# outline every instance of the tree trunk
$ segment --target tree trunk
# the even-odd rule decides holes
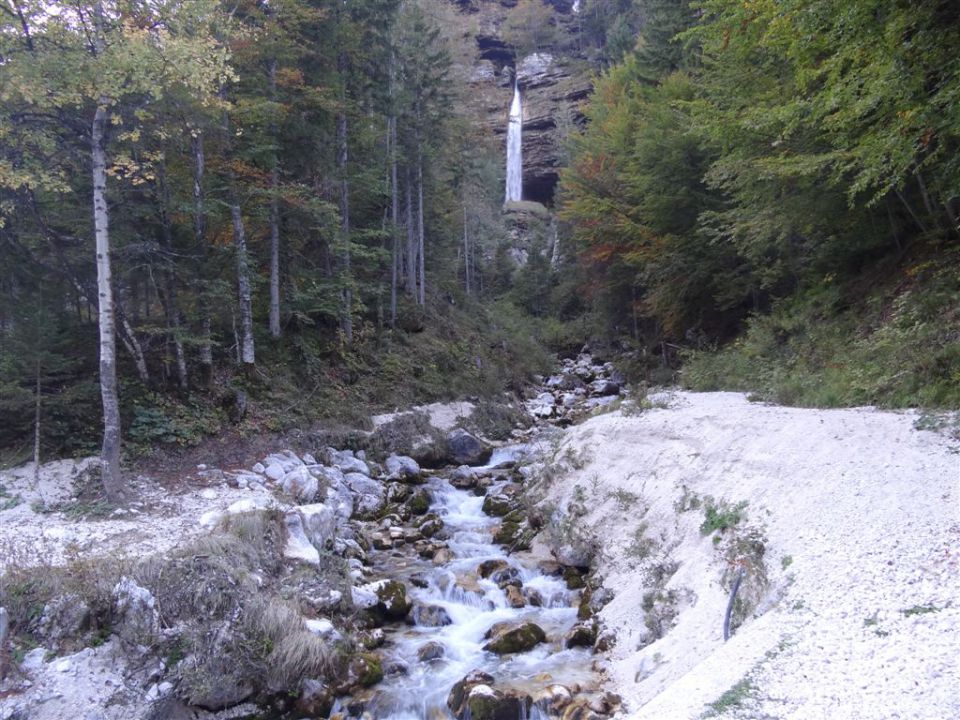
[[[35,350],[36,354],[35,361],[35,392],[34,445],[33,458],[34,462],[33,483],[35,490],[39,487],[40,454],[41,438],[41,368],[39,343]],[[39,328],[36,329],[39,337]]]
[[[269,327],[271,336],[278,339],[281,335],[280,318],[280,279],[279,266],[280,258],[279,203],[278,195],[279,181],[279,162],[275,148],[271,173],[270,232],[271,242]],[[271,95],[275,101],[276,95],[276,59],[271,59],[269,66],[269,80]],[[277,130],[275,125],[271,125],[271,132],[274,144],[277,144]]]
[[[391,327],[395,326],[397,314],[397,290],[400,255],[398,224],[399,216],[399,202],[397,182],[398,178],[397,165],[397,142],[396,117],[389,117],[391,155],[390,160],[391,210],[392,261],[391,273],[390,320]]]
[[[415,300],[417,296],[416,271],[416,228],[412,198],[412,183],[410,170],[407,166],[406,171],[405,205],[407,245],[406,254],[406,286],[409,295]]]
[[[464,204],[463,211],[463,242],[464,252],[465,274],[465,291],[468,298],[471,294],[471,278],[470,255],[470,251],[468,227],[468,220],[466,204]]]
[[[120,452],[121,434],[119,404],[117,390],[114,304],[109,242],[108,209],[106,202],[106,172],[105,131],[107,112],[102,99],[95,112],[92,126],[91,151],[93,182],[93,205],[96,246],[99,319],[100,357],[99,368],[104,427],[101,455],[102,477],[105,492],[108,498],[115,502],[122,501],[126,494],[120,467]]]
[[[417,187],[418,193],[417,216],[417,225],[419,273],[418,304],[424,307],[425,303],[425,241],[423,199],[423,179],[422,150],[418,131],[417,136]]]
[[[168,210],[169,206],[169,190],[165,175],[165,167],[161,164],[158,170],[161,196],[160,203],[162,249],[165,255],[164,274],[166,300],[165,307],[170,337],[173,346],[177,370],[178,383],[181,390],[187,391],[189,383],[183,341],[181,335],[181,319],[177,299],[176,276],[175,270],[176,266],[173,248],[171,223]]]
[[[252,375],[255,365],[255,348],[253,332],[252,297],[245,229],[243,221],[234,173],[231,168],[228,173],[229,204],[232,224],[237,267],[238,299],[240,314],[240,324],[239,357],[246,373]],[[225,110],[223,116],[223,129],[229,155],[230,137],[229,118]]]
[[[344,106],[337,116],[337,140],[338,146],[337,167],[340,180],[339,206],[341,225],[341,234],[342,248],[341,267],[343,287],[342,292],[341,329],[347,344],[352,343],[353,335],[352,308],[351,267],[349,201],[349,186],[346,169],[348,160],[348,131],[346,110]],[[345,97],[341,96],[341,101],[345,103]]]
[[[230,210],[233,227],[237,266],[238,292],[241,325],[240,360],[249,373],[255,365],[255,351],[253,331],[251,288],[249,274],[245,229],[235,188],[232,188]]]
[[[203,180],[205,165],[203,138],[199,130],[192,135],[191,145],[194,158],[193,194],[194,208],[194,234],[196,245],[196,252],[205,259],[207,253],[205,238],[206,219],[204,205]],[[201,340],[199,352],[201,383],[208,388],[213,378],[212,340],[210,311],[206,280],[200,279],[198,290],[198,303],[201,316]],[[200,272],[202,278],[204,270]]]

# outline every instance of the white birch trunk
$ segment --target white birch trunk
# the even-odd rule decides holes
[[[114,501],[121,501],[126,494],[120,467],[120,452],[121,434],[119,404],[117,392],[115,326],[109,239],[108,208],[106,202],[106,163],[104,134],[107,117],[106,109],[101,102],[96,109],[92,125],[91,151],[93,182],[93,206],[96,246],[99,332],[99,369],[104,428],[101,456],[103,485],[107,497]]]

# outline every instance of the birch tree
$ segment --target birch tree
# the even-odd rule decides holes
[[[110,156],[111,140],[121,136],[135,140],[157,102],[168,92],[185,90],[204,102],[212,101],[214,88],[227,78],[227,52],[210,33],[216,6],[207,2],[159,2],[146,5],[126,0],[96,1],[61,6],[59,13],[51,14],[47,2],[15,2],[15,22],[6,21],[21,39],[20,46],[5,54],[1,94],[8,104],[21,107],[20,117],[39,126],[39,132],[57,132],[67,116],[88,117],[89,159],[92,181],[92,208],[97,278],[101,402],[103,410],[102,475],[105,493],[113,501],[123,500],[127,494],[120,467],[121,432],[116,363],[117,320],[111,262],[108,176],[123,174]],[[4,172],[0,179],[8,188],[29,189],[51,183],[51,177]]]

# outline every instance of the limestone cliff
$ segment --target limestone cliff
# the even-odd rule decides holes
[[[563,138],[568,129],[583,119],[579,105],[591,93],[593,68],[579,49],[579,20],[569,1],[555,0],[538,9],[549,30],[530,51],[516,50],[510,41],[517,33],[517,23],[514,17],[511,37],[510,14],[518,11],[516,0],[449,0],[454,10],[446,19],[456,25],[455,32],[461,42],[462,51],[456,61],[454,76],[469,87],[465,97],[487,134],[498,139],[505,156],[506,131],[514,78],[518,80],[523,98],[523,173],[524,199],[551,205],[559,176],[558,167],[562,164]]]

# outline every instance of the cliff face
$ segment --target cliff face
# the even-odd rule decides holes
[[[592,91],[592,68],[579,51],[579,19],[566,0],[555,0],[537,9],[547,31],[540,34],[528,52],[516,52],[510,41],[515,40],[519,30],[533,34],[534,28],[525,27],[510,15],[521,11],[514,0],[449,0],[455,10],[447,21],[454,22],[464,50],[456,61],[455,73],[468,87],[467,100],[472,106],[471,111],[489,135],[498,138],[505,162],[506,131],[515,75],[521,89],[523,108],[523,173],[524,199],[551,205],[558,178],[558,167],[562,163],[563,139],[567,131],[583,118],[578,106]]]

